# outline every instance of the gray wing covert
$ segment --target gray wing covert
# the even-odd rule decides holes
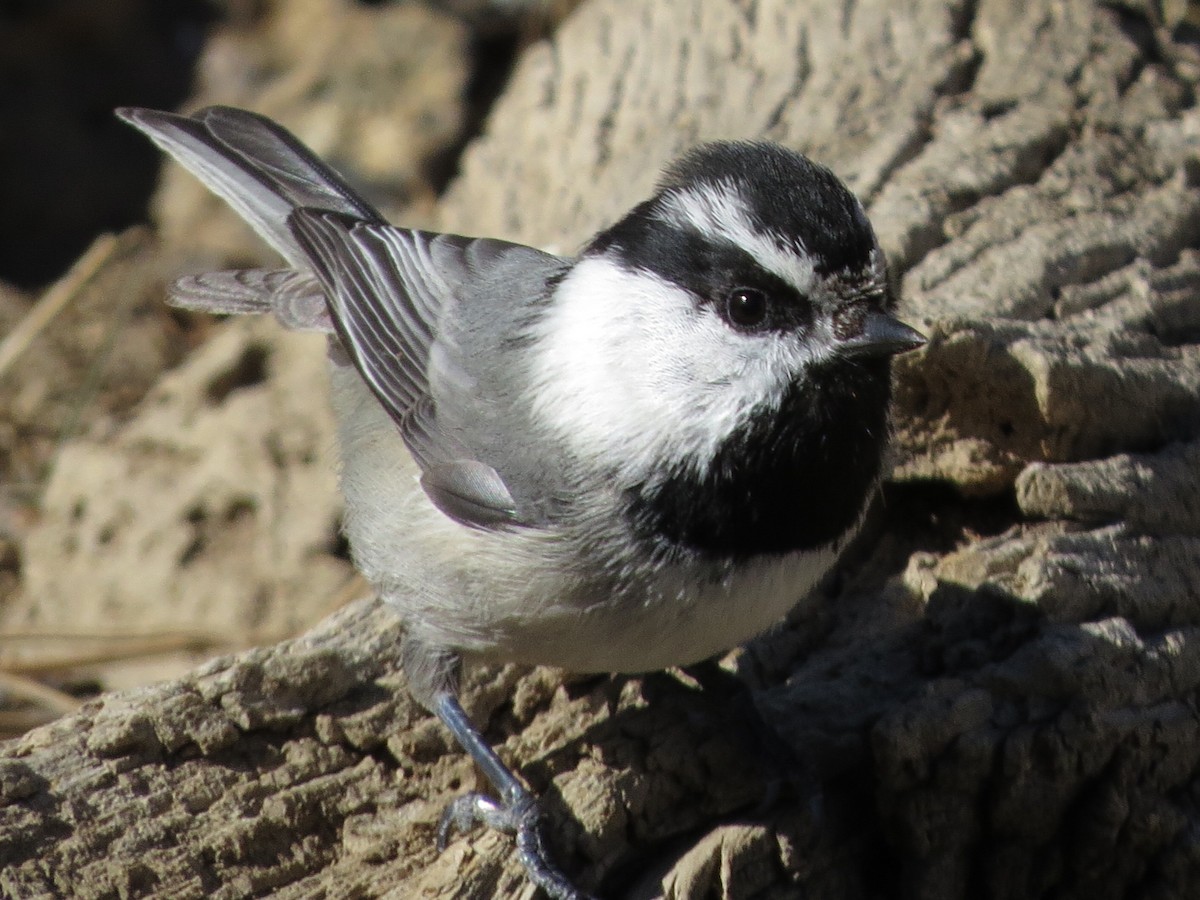
[[[533,523],[522,515],[521,505],[500,473],[440,425],[429,374],[436,368],[439,387],[462,391],[464,403],[473,383],[461,358],[461,350],[439,332],[439,320],[465,287],[514,247],[533,253],[539,252],[508,242],[402,229],[330,211],[301,208],[292,213],[288,223],[325,288],[335,329],[361,376],[396,423],[407,446],[422,471],[421,484],[433,503],[447,515],[467,525],[484,528]],[[541,253],[551,263],[557,259]]]

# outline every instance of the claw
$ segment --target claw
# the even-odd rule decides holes
[[[510,834],[516,834],[519,829],[519,823],[515,812],[483,794],[470,793],[457,798],[447,805],[440,820],[437,837],[437,845],[439,852],[444,850],[454,832],[464,833],[478,824]]]
[[[449,803],[443,811],[437,831],[436,846],[439,853],[444,852],[451,838],[455,832],[464,833],[472,828],[479,820],[479,814],[475,808],[476,803],[487,799],[478,794],[472,793],[457,798]]]
[[[516,832],[516,842],[519,856],[531,880],[540,887],[554,900],[597,900],[591,896],[577,889],[549,860],[540,826],[541,822],[537,808],[533,807],[522,816]]]
[[[448,804],[442,815],[437,832],[437,849],[443,852],[454,832],[466,832],[478,824],[515,835],[519,857],[531,880],[545,891],[552,900],[594,900],[590,896],[578,890],[550,860],[541,829],[541,817],[539,808],[531,795],[523,793],[508,807],[480,793],[470,793],[457,798]]]

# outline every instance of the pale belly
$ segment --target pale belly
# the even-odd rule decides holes
[[[500,532],[468,528],[447,518],[429,502],[419,484],[418,473],[396,429],[351,370],[334,371],[343,453],[343,488],[347,502],[347,532],[358,566],[402,616],[411,632],[425,644],[487,659],[556,666],[578,672],[639,672],[692,663],[739,645],[782,619],[809,591],[834,562],[840,546],[781,556],[760,557],[733,567],[713,564],[657,565],[637,561],[600,566],[581,553],[571,536],[533,529]]]

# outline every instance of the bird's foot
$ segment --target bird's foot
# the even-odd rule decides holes
[[[457,798],[448,805],[442,815],[437,834],[438,851],[444,850],[455,831],[464,832],[478,824],[514,835],[521,861],[530,879],[541,888],[552,900],[593,900],[590,896],[577,889],[551,861],[542,834],[542,818],[535,799],[529,793],[521,792],[506,805],[483,794],[471,793]]]

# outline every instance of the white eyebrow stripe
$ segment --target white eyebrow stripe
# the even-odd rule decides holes
[[[656,214],[661,221],[678,228],[692,228],[711,240],[728,241],[745,250],[766,270],[782,279],[802,294],[809,294],[815,283],[814,265],[807,253],[799,236],[789,236],[788,241],[796,247],[796,253],[784,248],[782,238],[756,229],[752,224],[745,202],[732,184],[702,184],[698,186],[668,192],[662,198]]]

